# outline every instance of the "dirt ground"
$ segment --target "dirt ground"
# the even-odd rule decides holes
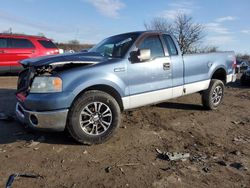
[[[250,87],[242,87],[237,83],[227,86],[224,101],[217,111],[205,111],[202,107],[199,93],[172,100],[158,105],[145,107],[124,113],[122,124],[113,138],[104,144],[91,146],[83,146],[75,142],[65,133],[49,133],[33,132],[25,128],[13,119],[6,121],[0,121],[0,188],[4,186],[10,174],[17,173],[32,173],[40,175],[44,178],[33,179],[19,178],[15,180],[13,187],[25,188],[30,187],[60,187],[64,188],[77,187],[188,187],[250,187]],[[16,77],[0,77],[0,111],[14,117]],[[190,153],[190,158],[186,161],[168,161],[157,154],[156,149],[170,152],[183,152]],[[39,139],[40,143],[30,145],[31,141]]]

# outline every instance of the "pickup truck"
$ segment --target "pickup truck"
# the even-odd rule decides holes
[[[86,52],[72,54],[56,55],[25,60],[21,61],[24,69],[19,76],[16,96],[18,101],[16,105],[16,113],[19,120],[23,123],[31,127],[39,130],[68,131],[75,140],[84,144],[97,144],[102,143],[107,140],[112,136],[119,125],[121,120],[121,112],[142,106],[160,103],[166,100],[198,92],[201,93],[202,103],[206,109],[213,110],[218,108],[222,101],[224,93],[224,85],[230,82],[234,82],[236,78],[235,72],[236,62],[234,52],[225,52],[183,55],[176,40],[172,35],[165,33],[153,31],[141,31],[122,34],[110,37],[104,40]]]

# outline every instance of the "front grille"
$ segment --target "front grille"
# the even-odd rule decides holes
[[[19,92],[23,91],[27,91],[29,86],[29,79],[30,75],[30,71],[28,68],[19,73],[19,75],[17,87],[17,91]]]

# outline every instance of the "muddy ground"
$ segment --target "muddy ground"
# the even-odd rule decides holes
[[[14,182],[13,187],[60,187],[64,188],[69,187],[191,187],[250,187],[250,87],[242,87],[238,82],[227,87],[223,104],[215,111],[206,111],[202,108],[199,94],[194,94],[173,100],[154,106],[145,107],[124,113],[122,124],[115,136],[110,140],[102,145],[88,146],[80,145],[72,140],[66,133],[51,133],[31,132],[13,119],[6,121],[0,121],[0,188],[4,186],[10,174],[17,173],[29,173],[40,174],[44,178],[32,179],[19,178]],[[16,83],[16,77],[0,77],[0,111],[14,117],[15,99],[14,95]],[[168,161],[157,155],[156,148],[163,151],[176,152],[176,151],[190,153],[190,158],[186,161]],[[31,141],[39,139],[41,144],[37,143],[30,145]]]

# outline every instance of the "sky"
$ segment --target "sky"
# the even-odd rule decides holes
[[[149,22],[156,17],[164,18],[171,22],[177,13],[183,13],[192,17],[194,22],[205,25],[205,33],[206,37],[202,40],[205,46],[217,46],[221,50],[233,50],[237,53],[250,53],[250,0],[155,0],[0,0],[0,32],[8,31],[10,27],[14,32],[37,35],[41,33],[57,42],[66,42],[70,40],[77,40],[83,43],[89,43],[94,44],[109,36],[125,32],[145,30],[144,23]]]

